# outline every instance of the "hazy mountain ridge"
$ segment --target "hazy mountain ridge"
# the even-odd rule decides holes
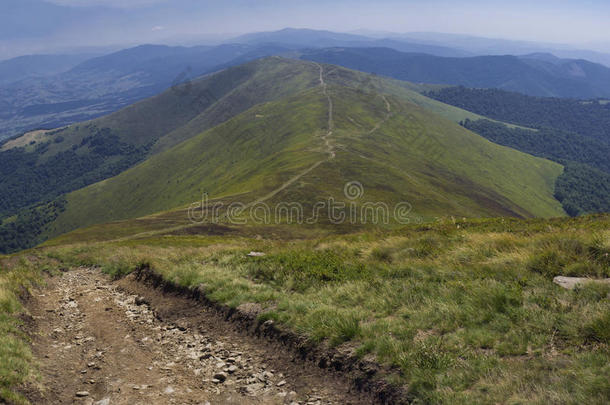
[[[370,72],[408,81],[457,85],[480,88],[498,88],[532,95],[550,97],[566,97],[586,99],[610,96],[610,68],[582,60],[563,60],[551,62],[539,58],[510,56],[481,56],[462,58],[453,58],[400,52],[389,48],[330,48],[304,52],[301,58],[326,63],[336,64],[363,71]]]
[[[93,55],[87,54],[76,54],[74,55],[27,55],[0,62],[0,86],[20,81],[24,79],[49,76],[64,72],[69,70],[80,63],[93,57]]]
[[[233,39],[230,42],[262,45],[271,44],[281,45],[299,49],[306,48],[351,47],[385,47],[394,49],[405,52],[414,52],[442,56],[450,56],[459,57],[472,55],[468,52],[440,45],[441,44],[430,45],[389,38],[383,38],[379,39],[366,36],[320,30],[287,28],[282,30],[276,31],[253,33],[240,36]]]
[[[50,129],[101,116],[163,91],[175,82],[266,56],[275,55],[298,57],[300,52],[316,59],[335,51],[321,48],[330,46],[380,48],[364,52],[354,49],[350,60],[336,55],[325,61],[413,81],[459,84],[475,87],[497,87],[537,95],[585,98],[600,97],[610,93],[607,68],[579,60],[556,60],[547,55],[535,54],[517,58],[505,56],[460,59],[437,59],[429,55],[461,57],[472,54],[449,47],[411,42],[398,38],[371,38],[366,36],[305,29],[287,29],[279,31],[249,34],[235,39],[219,46],[172,47],[159,45],[145,45],[127,49],[83,62],[69,71],[56,75],[17,81],[0,85],[0,140],[29,130],[43,128]],[[390,55],[379,46],[410,53]]]
[[[0,116],[0,137],[6,138],[36,128],[54,128],[107,114],[147,97],[153,96],[175,84],[225,67],[268,55],[277,51],[275,47],[267,52],[265,48],[234,44],[215,47],[195,47],[191,48],[145,45],[89,60],[80,64],[69,71],[55,76],[21,81],[0,88],[0,105],[4,106]],[[241,56],[237,63],[228,62]]]
[[[552,54],[559,58],[576,59],[584,59],[610,67],[610,53],[585,49],[581,49],[574,45],[569,45],[553,43],[539,43],[531,41],[512,40],[497,38],[488,38],[479,36],[426,32],[412,32],[414,33],[399,34],[387,33],[387,37],[430,45],[438,45],[440,44],[462,50],[475,55],[504,55],[508,54],[519,55],[525,55],[535,53]]]

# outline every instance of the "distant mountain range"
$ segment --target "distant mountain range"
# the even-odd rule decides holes
[[[53,128],[101,116],[158,93],[175,84],[233,65],[260,57],[287,51],[276,46],[262,46],[234,44],[212,47],[172,47],[157,45],[143,45],[85,61],[62,73],[43,77],[32,77],[0,86],[0,140],[36,128]]]
[[[524,55],[537,53],[544,54],[552,54],[561,58],[572,59],[584,59],[610,67],[610,53],[581,49],[568,45],[488,38],[468,35],[418,32],[400,34],[389,32],[373,32],[362,30],[352,33],[339,33],[328,31],[287,28],[278,31],[254,33],[234,38],[229,42],[248,43],[282,43],[299,44],[303,47],[317,48],[338,47],[385,47],[404,52],[423,53],[439,56],[458,57],[496,55]]]
[[[550,54],[538,53],[522,56],[491,56],[465,57],[469,52],[449,47],[420,43],[403,39],[377,39],[359,35],[300,29],[286,29],[280,31],[250,34],[233,39],[231,43],[215,46],[175,47],[156,45],[143,45],[83,61],[83,55],[61,56],[46,55],[18,58],[0,63],[0,140],[37,128],[50,129],[101,116],[158,93],[177,83],[258,58],[273,55],[322,61],[404,80],[486,88],[498,88],[533,95],[584,98],[610,97],[610,68],[581,60],[561,59]]]
[[[389,33],[384,36],[389,38],[427,45],[440,45],[464,51],[469,53],[473,56],[478,55],[522,55],[534,53],[550,53],[562,58],[573,59],[584,59],[610,67],[610,53],[578,48],[573,45],[569,45],[552,43],[540,43],[529,41],[510,40],[494,38],[488,38],[468,35],[422,32],[414,32],[400,35]],[[610,50],[607,46],[606,49]]]
[[[354,69],[414,82],[419,82],[458,85],[477,88],[495,88],[519,92],[524,94],[548,97],[565,97],[585,99],[610,97],[610,68],[583,60],[560,59],[548,54],[534,54],[522,56],[483,56],[459,58],[400,52],[390,48],[342,48],[316,49],[304,53],[301,58],[327,63],[336,64]]]
[[[92,58],[98,55],[90,54],[74,54],[70,55],[35,55],[23,56],[4,61],[0,61],[0,86],[27,79],[45,77],[55,75],[69,70],[80,63]]]
[[[319,30],[285,28],[285,29],[277,31],[248,34],[231,39],[229,43],[242,43],[256,45],[265,45],[274,44],[293,49],[339,47],[385,47],[404,52],[410,52],[423,53],[440,56],[450,56],[457,57],[473,55],[469,52],[437,44],[424,44],[401,39],[395,39],[385,38],[379,39],[358,35]]]

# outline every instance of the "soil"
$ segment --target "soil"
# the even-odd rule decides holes
[[[96,269],[80,268],[49,278],[47,286],[31,295],[27,305],[32,318],[29,326],[34,354],[39,364],[40,384],[27,388],[26,395],[34,404],[291,404],[369,404],[373,402],[366,394],[355,390],[346,378],[296,357],[288,350],[283,351],[275,344],[265,344],[264,340],[240,330],[239,324],[225,321],[217,312],[185,297],[169,294],[137,281],[134,275],[115,282]]]

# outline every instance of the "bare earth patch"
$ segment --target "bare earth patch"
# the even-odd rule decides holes
[[[4,151],[9,150],[14,148],[27,146],[30,142],[35,141],[37,142],[42,140],[47,132],[50,132],[47,130],[37,130],[26,133],[20,137],[6,142],[5,144],[0,147],[0,151]]]

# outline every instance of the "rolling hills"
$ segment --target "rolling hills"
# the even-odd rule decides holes
[[[88,59],[91,59],[95,55],[87,54],[69,54],[67,55],[28,55],[0,61],[0,85],[4,85],[30,78],[34,78],[55,75],[67,71]]]
[[[78,302],[100,302],[91,292],[114,290],[110,282],[87,284],[82,272],[99,281],[98,267],[116,279],[136,271],[130,280],[137,284],[141,274],[153,274],[168,289],[199,297],[209,305],[235,313],[254,307],[248,316],[258,325],[277,325],[283,336],[294,331],[310,350],[329,347],[374,367],[374,378],[392,380],[392,387],[404,389],[403,401],[439,403],[470,402],[502,402],[505,398],[593,402],[604,403],[608,335],[607,284],[591,283],[568,292],[552,282],[556,275],[608,277],[608,216],[522,220],[514,218],[553,217],[566,215],[555,193],[567,166],[493,143],[465,127],[469,121],[499,126],[528,135],[542,132],[491,121],[421,94],[439,86],[415,85],[326,64],[271,57],[228,69],[179,86],[106,117],[57,130],[36,132],[6,143],[2,154],[28,156],[21,164],[22,176],[29,175],[31,184],[49,174],[56,184],[86,182],[94,176],[108,177],[4,218],[0,231],[0,248],[6,251],[16,239],[27,246],[53,237],[46,244],[21,254],[0,257],[0,302],[6,309],[0,334],[9,344],[0,363],[0,374],[14,376],[3,381],[2,397],[12,398],[34,368],[30,347],[16,325],[25,312],[17,297],[24,287],[41,281],[41,269],[52,274],[68,274],[80,290],[68,290],[65,283],[38,295],[54,294],[66,305],[78,306],[66,298],[66,291],[76,291]],[[84,163],[98,156],[102,171],[36,171],[31,168],[58,169],[54,163],[80,161]],[[223,203],[220,218],[193,222],[191,207],[211,211]],[[319,202],[346,202],[350,215],[338,220],[327,204],[316,212]],[[270,207],[270,222],[253,222],[252,207]],[[153,314],[155,310],[139,289],[132,302]],[[93,305],[99,312],[78,312],[78,319],[93,319],[113,307]],[[405,218],[390,210],[389,221],[384,221],[383,206],[406,208]],[[115,323],[129,322],[131,312],[119,310]],[[292,214],[294,208],[304,207],[305,217],[317,212],[312,221]],[[187,301],[188,311],[199,312],[198,303]],[[196,329],[182,322],[179,330],[190,333]],[[237,202],[240,210],[234,215],[227,207]],[[175,297],[163,295],[164,310]],[[143,344],[135,339],[127,342],[127,348]],[[69,318],[59,325],[76,325]],[[204,192],[213,200],[200,201]],[[48,303],[38,309],[48,314]],[[79,266],[81,272],[64,272]]]
[[[610,97],[609,68],[583,60],[561,59],[549,54],[537,53],[520,56],[478,56],[452,48],[418,42],[412,42],[400,37],[383,39],[325,31],[301,29],[285,29],[280,31],[246,34],[216,46],[196,46],[188,47],[157,45],[142,45],[87,60],[66,71],[74,57],[57,55],[23,58],[2,63],[18,63],[22,71],[0,78],[0,140],[21,134],[29,130],[54,128],[105,115],[160,92],[181,81],[267,56],[301,57],[306,59],[329,63],[415,82],[458,84],[473,87],[500,88],[534,95],[585,98]],[[31,70],[37,77],[29,77],[26,73]],[[42,64],[36,62],[41,60],[50,61]]]
[[[312,30],[285,29],[277,32],[252,34],[232,39],[218,46],[190,46],[142,45],[86,60],[72,56],[52,55],[40,55],[20,58],[0,63],[0,140],[21,134],[32,129],[53,128],[105,115],[164,90],[179,81],[195,77],[231,66],[236,66],[261,57],[276,55],[290,55],[303,48],[346,45],[395,47],[403,51],[422,52],[451,56],[462,56],[461,52],[439,46],[429,46],[390,40],[379,40],[361,36]],[[30,70],[38,74],[32,77],[25,74]],[[19,72],[15,71],[18,66],[22,67]],[[82,63],[71,63],[76,60]]]
[[[70,403],[107,405],[118,403],[192,403],[324,405],[511,404],[610,404],[610,97],[610,78],[609,69],[585,61],[561,59],[546,53],[473,57],[434,42],[440,36],[424,33],[381,39],[322,31],[289,29],[245,35],[220,46],[175,47],[146,45],[77,63],[51,57],[49,69],[28,66],[21,81],[0,89],[0,404]],[[182,30],[230,29],[241,22],[262,26],[313,18],[317,24],[355,24],[336,4],[300,4],[290,16],[275,2],[228,4],[185,0],[4,0],[11,15],[0,14],[0,32],[15,40],[31,29],[44,47],[55,27],[85,40],[100,29],[128,39],[138,29],[150,39],[166,37],[178,20]],[[526,11],[519,20],[511,7],[403,7],[367,3],[362,21],[388,13],[385,27],[412,18],[416,25],[453,18],[453,24],[492,25],[499,31],[531,20],[553,28],[556,9],[543,17]],[[456,44],[471,42],[469,49],[528,45],[446,34]],[[33,130],[2,140],[3,130],[14,133]],[[520,89],[530,96],[501,89]]]
[[[296,202],[310,210],[316,201],[330,197],[343,200],[343,185],[354,180],[363,184],[367,198],[359,203],[409,204],[412,217],[424,221],[442,215],[544,217],[565,215],[560,203],[553,197],[554,185],[563,170],[561,165],[494,144],[458,125],[466,119],[479,120],[479,116],[421,95],[434,87],[387,79],[344,68],[270,56],[177,86],[159,95],[102,118],[6,143],[0,157],[13,156],[13,160],[3,160],[2,199],[4,240],[14,243],[19,238],[36,242],[84,226],[151,215],[163,211],[182,210],[205,192],[212,198],[251,204],[262,199],[265,203]],[[177,223],[189,225],[185,215]]]
[[[115,175],[154,154],[167,149],[260,103],[275,100],[318,85],[320,80],[314,64],[275,58],[273,66],[257,61],[224,70],[212,76],[182,83],[159,95],[102,118],[52,131],[36,131],[7,142],[0,147],[0,210],[0,215],[9,215],[22,208],[40,202],[49,200],[92,183]],[[401,97],[457,122],[467,119],[477,120],[482,117],[418,94],[435,88],[387,79],[382,79],[352,72],[358,82]]]
[[[54,128],[108,114],[148,97],[153,96],[181,82],[222,69],[230,65],[234,66],[260,57],[287,52],[279,47],[233,44],[216,46],[174,47],[158,45],[143,45],[87,60],[60,74],[20,80],[0,86],[0,140],[20,134],[31,129]]]
[[[159,95],[102,118],[53,131],[33,134],[5,143],[0,150],[0,170],[2,174],[0,193],[0,214],[9,214],[20,208],[45,200],[52,199],[62,194],[114,175],[153,154],[215,125],[256,104],[277,98],[306,87],[315,85],[317,78],[315,70],[308,71],[295,70],[287,60],[266,71],[257,67],[258,62],[226,70],[213,76],[177,86]],[[280,77],[284,80],[281,84],[270,81],[269,76]]]
[[[409,203],[416,217],[431,218],[439,215],[480,216],[508,215],[522,217],[564,215],[561,205],[553,197],[554,181],[563,172],[560,165],[493,144],[454,123],[397,95],[383,94],[368,75],[326,65],[321,70],[325,85],[302,90],[280,100],[256,105],[224,122],[152,157],[117,176],[67,194],[65,208],[49,226],[49,236],[56,235],[82,226],[143,216],[187,206],[206,192],[212,197],[239,201],[247,205],[257,201],[272,204],[297,202],[310,210],[316,201],[330,197],[342,200],[343,184],[357,180],[366,187],[366,199],[358,202]],[[269,58],[257,63],[262,71],[273,70],[273,66],[288,64],[304,72],[315,73],[318,67],[312,63]]]

